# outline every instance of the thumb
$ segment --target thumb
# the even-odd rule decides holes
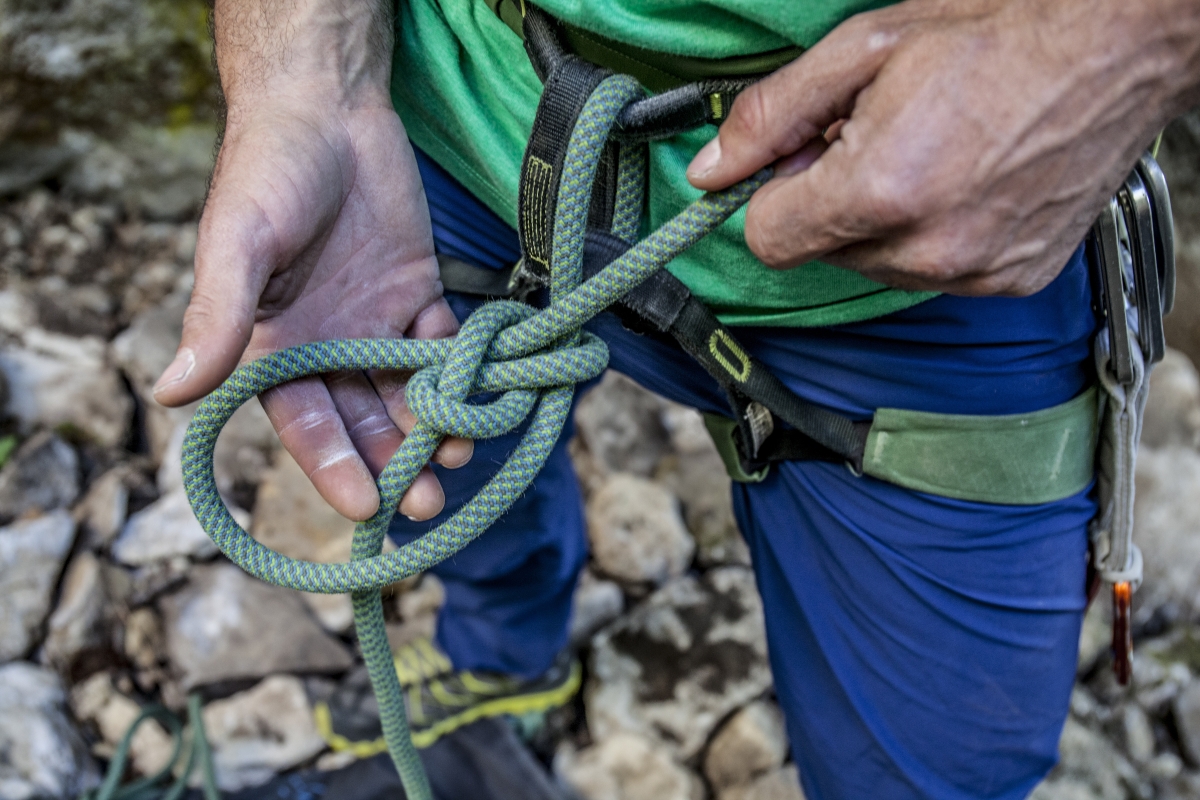
[[[897,37],[880,31],[869,14],[846,21],[798,59],[741,92],[715,137],[700,150],[687,169],[688,181],[697,188],[709,191],[722,189],[795,152],[823,133],[826,128],[849,115],[859,92],[871,83],[893,47]]]
[[[270,227],[260,209],[251,204],[246,208],[228,208],[219,202],[211,205],[201,222],[196,252],[194,288],[184,316],[182,339],[175,357],[154,386],[154,399],[167,407],[179,406],[197,400],[213,390],[236,368],[250,340],[261,295],[274,258],[274,245]]]

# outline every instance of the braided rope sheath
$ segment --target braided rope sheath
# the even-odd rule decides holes
[[[403,699],[385,633],[380,588],[427,569],[458,552],[499,518],[536,477],[559,437],[570,408],[575,384],[598,376],[608,363],[607,346],[580,327],[727,219],[769,178],[769,169],[723,192],[706,194],[584,284],[580,284],[584,233],[597,164],[620,110],[643,93],[634,79],[617,75],[603,81],[588,100],[570,140],[556,212],[553,240],[551,305],[542,311],[510,301],[495,301],[477,308],[453,340],[350,340],[318,342],[284,350],[241,367],[198,406],[183,445],[184,486],[197,519],[223,553],[249,573],[267,582],[308,592],[351,593],[357,634],[379,706],[385,740],[410,800],[431,800],[430,787],[410,738]],[[232,517],[218,493],[213,473],[213,452],[219,432],[238,407],[269,388],[300,377],[335,371],[373,369],[415,371],[405,396],[418,422],[379,476],[380,511],[356,527],[349,563],[319,564],[287,558],[255,541]],[[402,497],[444,436],[487,438],[504,435],[532,414],[529,428],[511,456],[479,493],[437,528],[387,555],[380,553],[388,527]],[[640,213],[645,156],[643,147],[623,148],[615,227],[623,237],[634,238]],[[486,405],[467,404],[468,396],[497,391],[501,396]]]

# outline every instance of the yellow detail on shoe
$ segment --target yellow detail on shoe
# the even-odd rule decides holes
[[[448,658],[436,648],[428,638],[422,637],[396,651],[392,656],[400,684],[405,687],[429,680],[452,671],[453,667]]]
[[[497,698],[468,708],[425,729],[411,731],[414,746],[425,749],[443,736],[480,719],[508,714],[515,716],[546,710],[565,704],[577,693],[581,685],[582,671],[580,663],[574,662],[568,680],[561,686],[542,692],[524,695]],[[388,750],[383,737],[368,741],[355,741],[333,731],[331,712],[326,702],[318,701],[314,707],[313,716],[318,731],[334,752],[351,752],[358,758],[367,758]],[[410,720],[415,726],[424,719],[420,695],[420,687],[408,687],[408,711]]]
[[[505,688],[495,683],[479,679],[471,671],[463,671],[458,677],[463,686],[469,691],[475,694],[494,694],[503,690]]]
[[[334,731],[332,725],[332,717],[328,704],[324,701],[318,701],[315,705],[313,711],[314,722],[319,733],[334,752],[350,752],[360,759],[368,758],[388,750],[383,736],[371,741],[354,741]]]
[[[461,727],[481,719],[508,714],[516,716],[548,709],[565,704],[577,693],[581,683],[582,672],[580,663],[576,662],[572,664],[570,677],[563,685],[543,692],[509,697],[503,697],[481,703],[465,710],[459,714],[447,718],[425,729],[412,731],[412,741],[417,748],[426,748],[443,736]]]
[[[444,706],[466,706],[471,704],[477,700],[476,696],[472,694],[456,694],[446,689],[445,685],[440,681],[431,681],[428,686],[431,695],[438,703]]]

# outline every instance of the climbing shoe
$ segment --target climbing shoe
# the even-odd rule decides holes
[[[523,681],[501,673],[465,670],[455,671],[447,658],[427,639],[420,639],[396,651],[393,656],[404,693],[413,741],[418,748],[427,747],[446,734],[479,719],[504,715],[520,716],[563,706],[577,693],[581,682],[580,663],[567,650],[560,654],[548,670],[539,678]],[[361,759],[387,750],[380,729],[378,708],[364,667],[360,667],[345,678],[331,695],[314,703],[314,716],[318,729],[334,751],[352,751]]]

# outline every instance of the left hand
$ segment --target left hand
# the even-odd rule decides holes
[[[748,247],[770,267],[785,269],[819,258],[897,287],[967,294],[1027,295],[1041,289],[1057,275],[1103,205],[1162,126],[1200,96],[1200,1],[1184,0],[911,0],[849,19],[789,66],[742,92],[716,137],[694,159],[687,175],[696,188],[721,189],[774,162],[777,174],[749,203],[745,228]]]

